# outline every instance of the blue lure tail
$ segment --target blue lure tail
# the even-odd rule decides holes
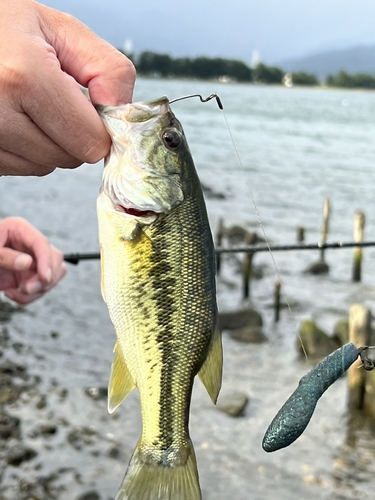
[[[343,375],[356,360],[360,355],[364,368],[371,371],[374,367],[373,363],[366,355],[367,347],[358,348],[352,343],[348,343],[333,352],[322,361],[301,379],[297,388],[279,411],[268,428],[264,436],[262,444],[263,449],[267,452],[272,452],[290,445],[301,435],[307,426],[313,414],[318,401],[325,391],[337,380]]]

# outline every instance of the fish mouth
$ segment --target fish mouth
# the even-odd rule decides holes
[[[156,216],[160,215],[156,212],[151,210],[141,210],[131,207],[125,207],[119,204],[115,205],[115,210],[119,212],[125,213],[128,215],[138,217],[143,217]]]

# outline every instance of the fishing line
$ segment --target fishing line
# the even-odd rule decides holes
[[[217,93],[213,93],[206,98],[204,98],[199,94],[194,94],[185,96],[168,101],[171,104],[175,102],[190,98],[197,97],[204,103],[209,101],[215,98],[219,108],[221,109],[230,138],[233,146],[238,163],[243,174],[248,191],[250,195],[259,226],[260,226],[267,248],[272,260],[277,281],[282,285],[281,275],[278,269],[274,255],[271,249],[267,235],[257,206],[253,192],[248,182],[245,169],[236,144],[222,103]],[[290,317],[295,324],[295,328],[297,331],[297,326],[291,306],[290,302],[285,292],[283,287],[281,287],[281,295],[287,306]],[[305,358],[308,359],[307,353],[303,344],[301,336],[298,333],[298,336]],[[297,319],[301,324],[301,319],[297,311]]]
[[[280,284],[282,283],[281,276],[279,271],[272,251],[269,242],[255,199],[253,192],[249,184],[246,176],[246,172],[233,136],[228,120],[225,113],[223,105],[220,98],[216,92],[210,95],[206,98],[204,98],[199,94],[193,94],[173,99],[169,101],[170,104],[187,99],[197,97],[204,103],[216,98],[217,104],[223,114],[226,125],[239,165],[244,177],[246,185],[251,197],[252,202],[259,226],[260,226],[267,248],[272,260],[277,280]],[[287,305],[291,317],[293,317],[291,306],[287,296],[284,292],[283,288],[281,288],[283,297]],[[301,338],[300,339],[303,351],[307,359],[307,354],[303,345]]]
[[[270,246],[268,237],[257,206],[254,195],[247,178],[245,169],[236,144],[225,112],[223,107],[219,107],[222,111],[225,123],[234,149],[237,160],[243,174],[248,191],[250,195],[257,220],[262,232],[269,254],[270,254],[275,272],[276,278],[281,285],[282,283],[281,274],[280,274],[274,255]],[[294,323],[297,330],[296,320],[290,302],[284,290],[284,287],[281,287],[281,295],[287,306],[290,317]],[[298,337],[306,360],[308,357],[301,337],[298,333]],[[301,324],[301,319],[297,311],[297,319]]]
[[[368,346],[357,348],[353,343],[348,343],[330,354],[325,358],[308,373],[302,377],[296,389],[281,408],[268,427],[262,441],[262,447],[267,453],[289,446],[304,432],[312,417],[319,400],[326,390],[346,372],[359,356],[362,363],[359,368],[363,368],[368,371],[374,370],[375,364],[367,355],[367,350],[375,348],[375,346]],[[246,172],[225,113],[222,109],[225,122],[239,164],[245,179],[246,184],[251,197],[255,213],[273,263],[277,280],[281,283],[280,273],[266,234],[265,228],[260,216],[253,192],[246,176]],[[294,313],[287,296],[282,287],[281,294],[287,305],[290,317],[295,324],[296,316],[301,324],[301,319],[298,312]],[[300,334],[297,334],[306,360],[309,360]]]

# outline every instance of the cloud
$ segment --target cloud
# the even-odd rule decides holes
[[[153,0],[105,0],[47,0],[42,3],[75,15],[100,36],[106,39],[116,46],[121,47],[126,39],[132,39],[135,51],[151,50],[168,53],[174,56],[193,56],[202,55],[238,58],[250,63],[253,49],[259,50],[262,59],[268,62],[304,55],[321,49],[375,42],[375,28],[373,22],[375,15],[375,2],[371,0],[287,0],[264,0],[260,1],[250,0],[182,0],[178,2],[157,3]]]

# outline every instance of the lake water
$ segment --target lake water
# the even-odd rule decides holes
[[[361,209],[366,215],[366,239],[375,239],[375,93],[370,93],[193,82],[138,79],[135,100],[147,100],[166,95],[171,99],[200,92],[204,97],[216,91],[220,95],[242,165],[238,162],[222,113],[213,101],[203,104],[197,99],[176,102],[172,108],[183,125],[203,184],[224,195],[224,199],[207,199],[207,205],[213,231],[222,217],[226,225],[243,224],[262,234],[251,196],[252,192],[260,219],[271,244],[295,243],[297,226],[304,226],[307,242],[319,242],[324,197],[330,197],[332,208],[329,240],[334,241],[352,241],[354,212]],[[244,418],[234,419],[214,409],[200,382],[195,385],[191,414],[191,433],[196,451],[204,500],[270,500],[276,498],[292,500],[370,498],[375,485],[375,437],[365,429],[358,431],[353,438],[346,425],[346,380],[340,380],[324,395],[309,426],[303,436],[292,447],[267,455],[261,448],[263,433],[279,408],[291,393],[309,366],[296,360],[295,342],[300,319],[312,318],[330,334],[337,319],[346,318],[351,303],[360,302],[372,308],[375,295],[375,249],[369,247],[364,253],[362,283],[350,283],[352,249],[328,250],[325,255],[331,272],[323,277],[305,275],[304,269],[319,258],[318,252],[286,252],[274,254],[285,292],[292,306],[292,313],[282,312],[281,322],[274,326],[272,308],[275,269],[270,254],[256,254],[255,265],[263,268],[263,278],[252,283],[251,302],[262,314],[268,342],[260,345],[240,344],[224,334],[224,370],[223,393],[239,390],[248,395],[250,402]],[[107,415],[105,401],[93,401],[84,394],[84,387],[107,386],[115,336],[99,288],[99,262],[93,261],[70,267],[67,278],[47,296],[28,308],[29,313],[14,316],[10,324],[14,337],[30,347],[21,356],[29,362],[31,371],[42,376],[41,389],[48,397],[47,409],[38,411],[30,399],[23,399],[10,410],[23,418],[26,440],[29,431],[43,419],[70,423],[62,426],[47,448],[43,441],[34,438],[31,445],[40,452],[36,461],[16,471],[7,471],[3,479],[9,485],[15,474],[27,477],[37,474],[36,465],[45,475],[66,466],[80,470],[80,480],[68,481],[59,499],[70,500],[89,487],[95,488],[105,500],[113,498],[140,433],[140,416],[137,393],[132,393],[113,417]],[[102,163],[94,166],[84,166],[74,171],[58,171],[44,178],[0,178],[0,216],[19,215],[25,217],[47,235],[55,245],[67,253],[98,251],[95,202],[100,183]],[[218,299],[221,310],[242,306],[240,279],[230,259],[224,258],[223,273],[218,282]],[[96,443],[79,451],[66,444],[68,429],[89,425],[98,435]],[[106,451],[115,442],[123,449],[121,460],[113,460]],[[69,392],[62,401],[55,392],[62,387]],[[8,354],[16,361],[19,353]]]

